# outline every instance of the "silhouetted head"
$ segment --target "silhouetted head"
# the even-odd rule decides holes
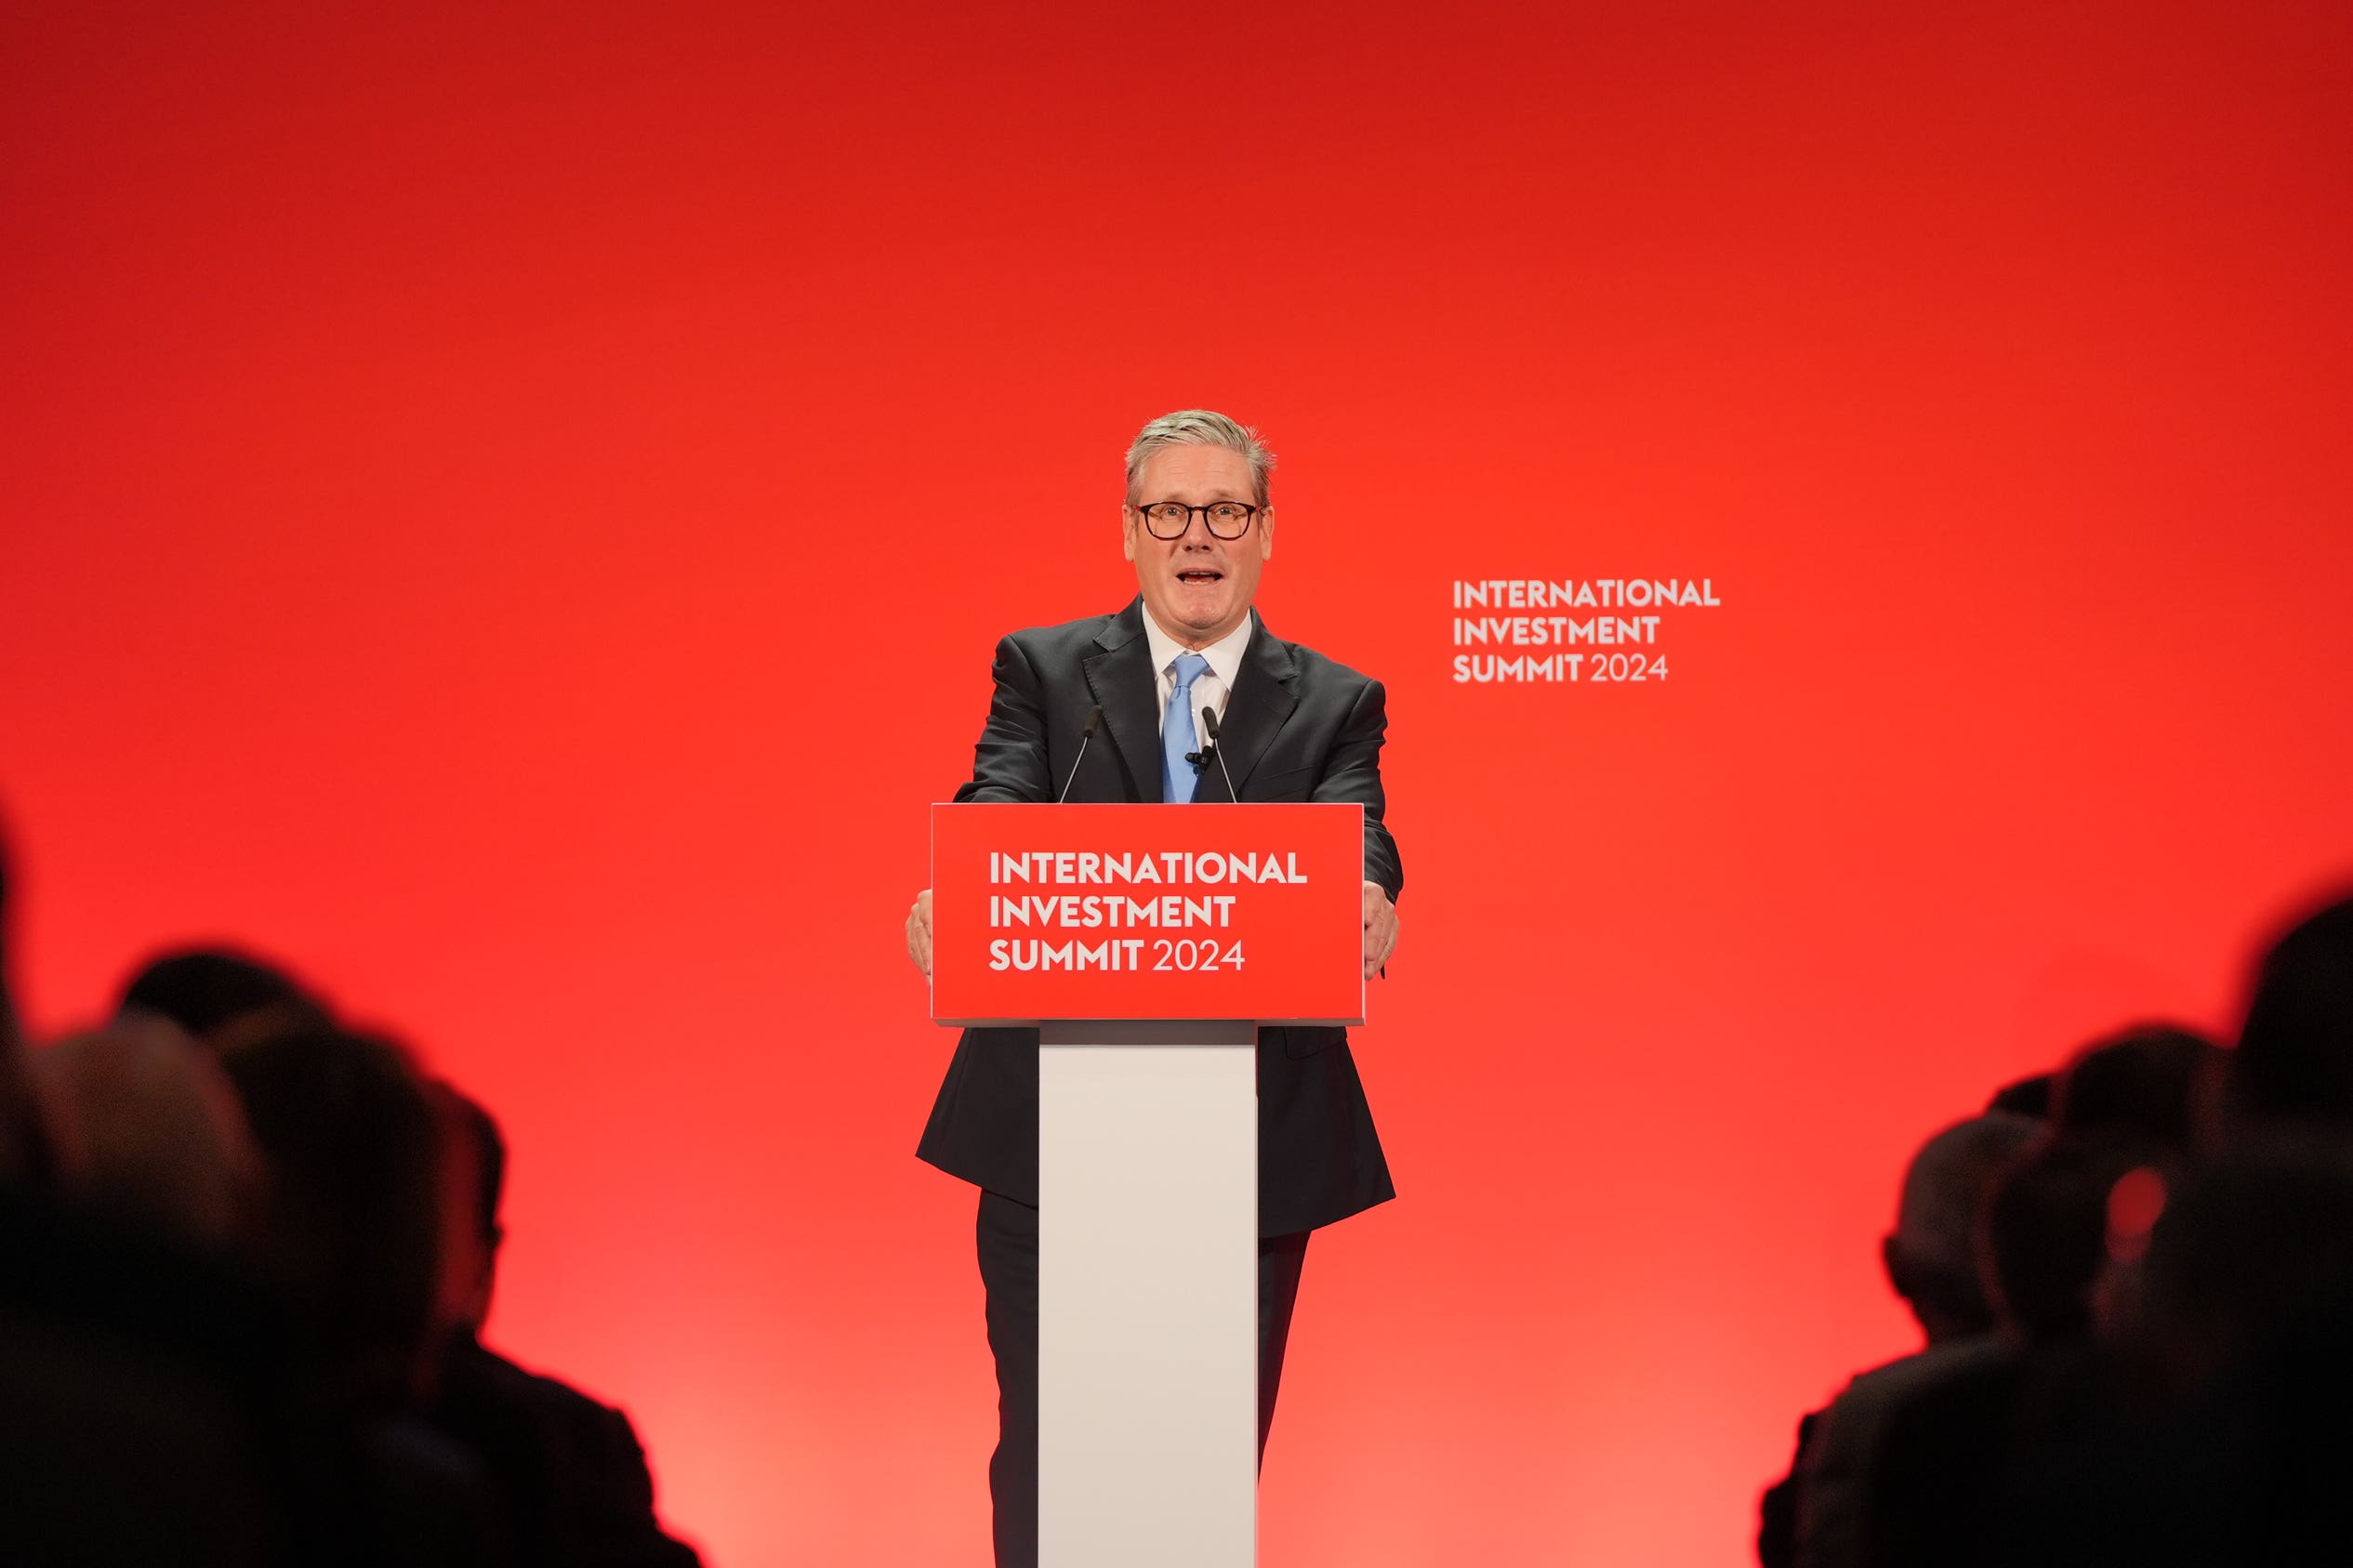
[[[2094,1291],[2109,1259],[2108,1232],[2111,1195],[2124,1176],[2145,1166],[2138,1151],[2100,1143],[2050,1140],[2040,1143],[1994,1184],[1982,1217],[1980,1256],[1988,1295],[2002,1326],[2030,1340],[2049,1340],[2086,1334],[2094,1324]]]
[[[1987,1106],[1988,1112],[2004,1112],[2039,1119],[2047,1119],[2051,1113],[2053,1093],[2057,1074],[2046,1072],[2034,1074],[2013,1082],[1997,1090]]]
[[[2053,1120],[2059,1137],[2129,1144],[2171,1156],[2186,1155],[2192,1146],[2200,1092],[2211,1074],[2219,1070],[2224,1052],[2214,1041],[2192,1030],[2171,1024],[2135,1025],[2084,1048],[2060,1074],[2053,1102]]]
[[[1990,1328],[1993,1315],[1980,1286],[1974,1245],[1976,1218],[1991,1183],[2043,1130],[2038,1121],[1996,1111],[1956,1124],[1935,1136],[1913,1156],[1903,1184],[1897,1228],[1883,1243],[1883,1259],[1894,1289],[1909,1302],[1931,1343]]]
[[[2220,1162],[2188,1175],[2172,1195],[2151,1232],[2138,1298],[2138,1330],[2175,1388],[2193,1388],[2227,1370],[2316,1351],[2341,1362],[2353,1337],[2353,1154],[2333,1136],[2261,1134],[2237,1140]]]
[[[402,1050],[389,1041],[329,1028],[261,1039],[222,1058],[268,1170],[262,1255],[300,1323],[325,1396],[381,1404],[407,1399],[418,1388],[430,1360],[440,1241],[440,1137],[434,1112]]]
[[[134,1018],[59,1042],[33,1057],[33,1077],[48,1113],[58,1190],[79,1207],[200,1245],[228,1249],[247,1239],[260,1188],[260,1168],[236,1096],[218,1061],[162,1019]]]
[[[482,1106],[445,1081],[435,1081],[428,1088],[439,1118],[443,1144],[442,1168],[442,1269],[436,1317],[446,1326],[478,1335],[487,1317],[495,1289],[497,1251],[504,1236],[499,1216],[507,1155],[505,1141],[496,1121]]]
[[[2345,898],[2301,920],[2271,947],[2257,967],[2250,1007],[2227,1076],[2228,1112],[2235,1120],[2320,1124],[2353,1130],[2353,898]]]
[[[191,1036],[201,1038],[247,1017],[272,1012],[288,1016],[288,1029],[326,1023],[328,1011],[324,1004],[283,968],[251,955],[227,948],[193,948],[163,953],[146,962],[126,985],[117,1011],[148,1013],[168,1020]]]

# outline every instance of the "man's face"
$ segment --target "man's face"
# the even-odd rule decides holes
[[[1211,535],[1205,515],[1194,514],[1183,537],[1168,541],[1152,536],[1136,507],[1167,501],[1199,507],[1225,500],[1251,504],[1256,500],[1248,458],[1232,449],[1210,444],[1160,447],[1147,457],[1137,475],[1132,504],[1123,511],[1125,558],[1134,563],[1145,607],[1165,632],[1187,647],[1207,647],[1239,627],[1248,614],[1264,562],[1272,554],[1271,510],[1261,510],[1243,537],[1229,542]]]

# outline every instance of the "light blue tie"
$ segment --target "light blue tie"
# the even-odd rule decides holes
[[[1200,773],[1186,755],[1199,751],[1192,693],[1195,681],[1210,668],[1208,661],[1197,653],[1185,652],[1172,662],[1175,683],[1163,721],[1163,771],[1164,802],[1191,803]]]

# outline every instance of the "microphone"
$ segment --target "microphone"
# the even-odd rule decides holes
[[[1080,744],[1060,795],[1056,798],[1056,805],[1064,802],[1075,780],[1075,776],[1088,745],[1103,718],[1103,707],[1099,705],[1091,705],[1083,723]]]
[[[1227,786],[1230,799],[1238,802],[1238,796],[1224,760],[1220,741],[1220,726],[1217,715],[1213,707],[1206,705],[1200,710],[1203,728],[1209,738],[1207,751],[1215,757]]]

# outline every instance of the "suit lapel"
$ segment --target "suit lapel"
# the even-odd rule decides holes
[[[1262,757],[1299,704],[1292,687],[1298,673],[1289,644],[1276,639],[1260,618],[1248,643],[1221,725],[1221,744],[1225,768],[1237,792],[1244,786]],[[1225,775],[1213,765],[1205,775],[1203,789],[1226,798]]]
[[[1143,800],[1154,804],[1163,801],[1160,736],[1155,705],[1157,673],[1151,667],[1148,640],[1143,634],[1142,600],[1138,598],[1094,639],[1102,651],[1084,661],[1085,676],[1093,700],[1103,707],[1104,724]]]

